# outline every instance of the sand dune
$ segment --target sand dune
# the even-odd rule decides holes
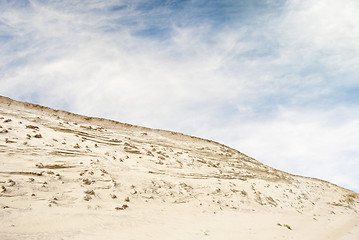
[[[325,181],[293,175],[271,168],[236,150],[215,142],[172,132],[145,128],[103,119],[87,117],[0,97],[0,222],[0,239],[214,239],[359,239],[359,198],[358,194]]]

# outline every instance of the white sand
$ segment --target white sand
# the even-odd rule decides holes
[[[154,130],[102,119],[90,118],[0,97],[0,239],[320,239],[359,239],[359,199],[358,194],[321,180],[291,175],[271,168],[233,149],[214,142],[167,131]]]

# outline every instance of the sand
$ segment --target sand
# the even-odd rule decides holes
[[[0,97],[0,239],[231,239],[359,239],[359,194],[325,181],[293,175],[271,168],[236,150],[215,142],[178,133],[135,126],[104,119],[87,117]]]

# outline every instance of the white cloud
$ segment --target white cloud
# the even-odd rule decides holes
[[[333,50],[342,49],[354,49],[359,50],[359,44],[357,40],[359,36],[359,27],[357,23],[359,19],[357,12],[359,8],[359,2],[354,0],[334,1],[336,0],[324,0],[314,1],[306,0],[302,1],[292,0],[287,2],[287,11],[283,19],[283,25],[290,31],[282,32],[289,41],[310,45],[314,48],[319,49]]]
[[[254,119],[247,121],[238,116],[238,124],[230,123],[231,129],[226,126],[218,127],[208,134],[208,129],[201,129],[198,135],[205,135],[213,139],[217,139],[230,145],[238,149],[264,163],[273,167],[296,174],[324,179],[352,189],[359,190],[357,186],[359,162],[357,158],[359,151],[356,144],[359,140],[359,109],[354,110],[349,108],[336,108],[328,110],[315,111],[303,109],[292,110],[284,108],[280,108],[274,117],[266,119]]]
[[[309,63],[317,65],[321,65],[332,74],[341,74],[351,72],[356,72],[356,67],[359,62],[359,43],[357,40],[359,37],[359,27],[357,23],[359,21],[359,17],[357,13],[359,9],[359,2],[355,0],[347,0],[343,1],[327,0],[314,1],[308,0],[301,1],[293,0],[289,0],[286,5],[284,13],[278,20],[277,32],[280,36],[280,43],[282,47],[283,60],[293,61],[304,60],[300,65]]]
[[[14,39],[0,43],[6,54],[0,59],[0,93],[18,99],[31,101],[84,114],[105,117],[140,125],[178,131],[209,138],[226,143],[272,166],[294,173],[324,178],[358,190],[359,180],[356,173],[359,169],[356,158],[359,154],[354,145],[359,139],[359,114],[355,104],[349,104],[331,96],[342,87],[355,86],[358,75],[357,67],[359,63],[358,29],[356,12],[359,8],[357,1],[315,1],[292,1],[287,2],[281,15],[274,14],[262,17],[263,25],[243,25],[239,22],[227,27],[214,29],[209,23],[198,21],[194,24],[182,24],[173,16],[166,26],[170,33],[162,38],[138,35],[138,31],[145,29],[150,25],[159,25],[170,11],[163,7],[149,11],[147,19],[136,7],[136,1],[122,2],[127,7],[113,13],[107,10],[117,5],[119,1],[72,1],[66,4],[60,2],[44,4],[33,0],[28,8],[20,8],[8,5],[0,10],[0,33],[11,34]],[[189,15],[186,22],[193,21]]]
[[[58,99],[65,100],[71,111],[110,117],[135,123],[165,128],[171,128],[173,118],[179,119],[190,114],[182,111],[192,106],[197,109],[199,104],[205,109],[215,102],[223,102],[229,96],[234,94],[233,82],[224,80],[221,71],[228,61],[229,53],[239,50],[234,47],[241,34],[233,33],[227,37],[227,32],[217,34],[218,42],[209,44],[205,39],[208,35],[206,28],[202,30],[176,27],[169,44],[159,44],[150,40],[142,39],[130,34],[134,29],[128,29],[111,34],[104,32],[93,32],[93,29],[101,29],[103,23],[99,20],[93,24],[91,30],[87,30],[87,23],[77,11],[64,14],[54,8],[34,4],[32,13],[28,14],[26,23],[24,19],[20,21],[17,16],[13,17],[13,12],[7,16],[6,20],[14,25],[27,24],[29,30],[22,30],[27,37],[31,39],[32,33],[42,39],[41,43],[35,48],[36,55],[27,56],[28,63],[23,67],[14,69],[4,81],[5,88],[1,89],[16,98],[36,92],[41,92],[39,101],[56,103]],[[83,29],[79,33],[73,29]],[[56,37],[52,33],[56,28]],[[63,104],[59,100],[57,106]],[[22,55],[22,52],[13,54]]]

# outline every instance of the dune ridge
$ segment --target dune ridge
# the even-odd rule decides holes
[[[237,150],[213,141],[169,131],[147,128],[105,119],[84,116],[29,103],[16,101],[0,95],[0,219],[4,226],[0,231],[0,239],[96,239],[125,237],[131,239],[237,239],[243,237],[250,239],[305,239],[355,239],[359,237],[359,197],[357,193],[322,180],[289,174],[267,166]]]

